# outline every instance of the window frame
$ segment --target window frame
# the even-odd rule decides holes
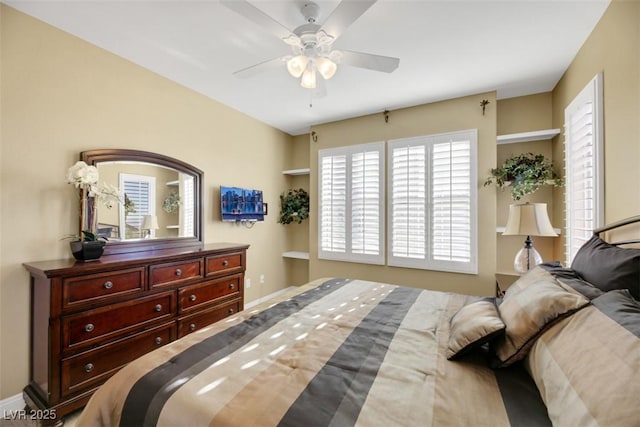
[[[385,199],[385,141],[379,141],[368,143],[318,150],[318,258],[324,260],[351,262],[379,265],[385,264]],[[378,245],[378,254],[362,254],[353,252],[352,239],[352,230],[353,226],[352,215],[353,204],[352,199],[352,183],[353,177],[352,172],[354,155],[366,151],[377,151],[379,156],[378,173],[378,192],[379,196],[378,209],[379,220],[378,229],[379,240]],[[346,156],[345,187],[345,252],[327,250],[323,248],[323,209],[324,205],[323,196],[323,158]]]
[[[470,274],[478,274],[478,252],[477,245],[478,239],[477,166],[478,158],[477,154],[478,136],[477,128],[459,131],[389,140],[387,148],[387,194],[388,198],[387,215],[388,220],[387,229],[387,265],[395,267],[412,268]],[[431,208],[432,184],[431,179],[432,161],[432,146],[450,141],[454,138],[468,138],[469,144],[469,173],[470,245],[470,262],[435,260],[432,249],[432,234],[429,229],[432,225],[432,212]],[[400,146],[425,146],[425,152],[425,194],[424,198],[425,202],[424,210],[425,214],[425,254],[423,258],[413,258],[393,256],[393,184],[393,165],[394,157],[393,150]]]
[[[598,73],[575,97],[564,110],[565,121],[564,125],[565,183],[565,263],[570,265],[578,250],[580,245],[576,245],[577,241],[585,241],[590,238],[594,229],[601,227],[604,223],[604,158],[603,143],[604,139],[603,126],[603,73]],[[572,142],[571,137],[571,115],[588,102],[593,104],[592,112],[593,160],[591,168],[593,175],[593,204],[590,208],[593,216],[593,226],[592,230],[579,230],[574,221],[574,213],[572,208],[575,195],[578,191],[574,188],[573,175],[573,160],[569,146]]]

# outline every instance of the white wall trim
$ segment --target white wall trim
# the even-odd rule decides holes
[[[0,411],[4,414],[9,414],[10,412],[14,412],[25,408],[26,404],[23,398],[22,393],[0,400]]]

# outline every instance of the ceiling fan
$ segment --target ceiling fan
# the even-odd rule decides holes
[[[291,47],[292,55],[275,58],[240,70],[232,73],[239,77],[248,77],[285,62],[287,69],[292,76],[300,79],[301,87],[315,89],[319,82],[317,75],[328,81],[335,74],[338,64],[342,64],[389,73],[393,72],[399,65],[399,58],[345,50],[333,50],[331,46],[346,29],[378,0],[343,0],[320,26],[317,22],[320,10],[318,5],[310,1],[303,4],[300,11],[307,23],[290,30],[245,0],[220,0],[223,5],[261,26]]]

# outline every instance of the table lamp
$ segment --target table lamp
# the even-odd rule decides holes
[[[548,216],[546,203],[527,203],[523,204],[511,204],[509,210],[509,214],[506,227],[503,235],[522,235],[527,236],[525,240],[524,245],[516,255],[514,262],[514,269],[521,274],[525,273],[536,265],[542,263],[542,256],[534,249],[531,236],[542,236],[553,237],[558,236],[551,224]]]
[[[145,215],[144,218],[142,226],[142,230],[147,230],[147,232],[145,236],[145,238],[147,238],[151,237],[152,230],[156,230],[159,228],[157,218],[157,216],[153,215]]]

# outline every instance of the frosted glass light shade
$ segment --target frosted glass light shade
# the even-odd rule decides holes
[[[304,55],[299,55],[292,58],[287,61],[287,70],[293,77],[298,78],[302,75],[306,68],[309,61],[308,57]]]
[[[316,74],[315,69],[311,66],[311,62],[309,62],[306,69],[302,75],[301,82],[301,86],[308,89],[315,89],[317,81],[316,80]]]
[[[328,58],[324,57],[319,57],[315,59],[317,68],[319,72],[325,80],[327,80],[333,77],[337,69],[337,65],[333,61]]]

